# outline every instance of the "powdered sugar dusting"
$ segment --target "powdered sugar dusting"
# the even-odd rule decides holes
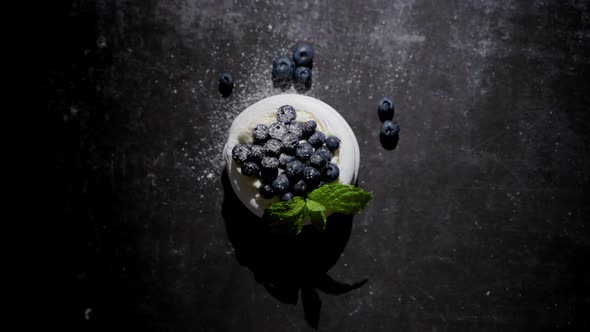
[[[190,157],[191,162],[197,164],[196,169],[202,170],[197,174],[197,180],[204,185],[218,181],[218,177],[211,174],[220,175],[225,165],[222,155],[223,150],[232,121],[237,115],[249,106],[260,100],[273,95],[285,93],[298,93],[293,86],[285,90],[273,86],[271,74],[272,60],[277,54],[288,54],[288,48],[279,49],[262,51],[263,55],[254,57],[248,61],[240,61],[237,72],[232,73],[235,79],[234,89],[231,95],[225,98],[215,90],[208,93],[212,95],[211,108],[207,113],[207,122],[211,133],[220,133],[210,137],[202,138],[195,156]],[[212,52],[212,56],[225,57],[215,48]],[[210,77],[215,80],[214,89],[217,85],[217,73],[211,73]],[[246,53],[238,50],[239,58],[246,57]],[[196,134],[199,128],[194,127]]]

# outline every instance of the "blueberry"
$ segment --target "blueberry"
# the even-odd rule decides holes
[[[304,125],[302,122],[296,121],[292,121],[288,126],[288,132],[297,135],[298,139],[300,140],[303,136],[303,129]]]
[[[267,156],[278,157],[280,154],[283,148],[283,144],[279,141],[275,139],[269,139],[265,144],[263,147],[264,154]]]
[[[287,126],[284,124],[280,122],[275,122],[268,127],[269,129],[269,133],[270,137],[277,140],[281,140],[282,136],[287,133]]]
[[[303,172],[305,167],[303,163],[297,160],[293,160],[295,161],[290,162],[286,165],[285,172],[285,173],[289,179],[293,180],[297,180],[301,178],[303,176]]]
[[[234,80],[231,74],[227,73],[223,73],[219,75],[219,89],[220,93],[224,96],[226,96],[230,95],[233,89],[234,85]]]
[[[297,115],[295,110],[292,106],[288,105],[283,105],[278,109],[277,114],[277,120],[282,123],[287,124],[295,120]]]
[[[284,168],[286,168],[287,164],[295,160],[295,158],[294,156],[283,153],[281,153],[278,159],[279,161],[279,167]]]
[[[315,152],[320,154],[328,161],[330,161],[332,158],[332,154],[328,148],[327,146],[321,146],[315,150]]]
[[[269,135],[269,131],[267,126],[263,124],[259,124],[253,129],[252,134],[253,138],[256,143],[261,143],[265,142],[268,139]]]
[[[395,122],[389,120],[385,120],[387,121],[384,121],[381,127],[381,135],[387,138],[393,138],[398,137],[400,129],[399,125]]]
[[[305,122],[303,126],[303,138],[309,138],[315,131],[317,127],[317,123],[313,120],[308,120],[310,121]]]
[[[325,142],[326,146],[330,151],[334,151],[338,149],[340,144],[340,140],[338,137],[334,136],[330,136],[326,138]]]
[[[253,162],[245,162],[241,167],[242,174],[248,176],[256,176],[259,174],[260,170],[260,169],[259,165]]]
[[[311,156],[313,152],[313,147],[307,142],[302,142],[304,143],[300,143],[296,150],[295,154],[296,158],[302,161],[308,160]]]
[[[294,81],[297,89],[298,88],[303,89],[305,90],[310,88],[312,83],[312,72],[309,68],[305,67],[297,67],[294,72]]]
[[[261,184],[259,188],[258,187],[259,192],[263,198],[269,199],[273,197],[274,196],[274,192],[272,186],[268,184],[262,183],[264,184]]]
[[[289,80],[292,78],[294,69],[295,69],[295,65],[289,57],[285,56],[279,56],[273,60],[272,69],[272,74],[273,78],[280,80]]]
[[[311,156],[309,160],[310,166],[311,166],[319,170],[321,169],[327,164],[328,160],[321,154],[317,152],[314,152]]]
[[[326,181],[330,182],[336,180],[339,176],[340,171],[337,165],[333,163],[330,163],[322,169],[322,178]]]
[[[249,146],[250,150],[250,154],[248,160],[253,162],[258,163],[261,161],[264,156],[264,151],[262,146],[258,145],[251,145]]]
[[[284,193],[281,197],[281,201],[285,201],[286,202],[290,201],[294,197],[293,193],[289,192]]]
[[[304,66],[312,68],[313,64],[313,50],[310,44],[304,43],[298,43],[293,50],[293,59],[294,63],[298,66]]]
[[[285,193],[289,188],[290,184],[289,180],[285,174],[279,174],[275,180],[273,181],[271,185],[273,189],[274,193],[279,195]]]
[[[309,137],[308,141],[313,147],[318,148],[324,144],[326,138],[324,133],[320,132],[321,131],[317,131]]]
[[[315,187],[319,182],[321,178],[321,174],[320,171],[313,167],[309,166],[308,166],[304,168],[303,175],[303,179],[305,183],[312,187]]]
[[[239,164],[246,162],[250,155],[250,151],[249,147],[245,144],[236,144],[232,149],[232,158]]]
[[[259,177],[264,184],[271,184],[275,180],[278,175],[278,168],[274,169],[266,170],[263,169],[259,174]]]
[[[291,190],[293,194],[299,196],[303,196],[307,191],[307,184],[302,180],[300,180],[294,184]]]
[[[298,147],[299,143],[299,139],[296,134],[290,133],[286,133],[282,138],[281,142],[285,151],[290,152],[294,152],[297,147]]]
[[[263,158],[260,165],[261,167],[261,171],[263,174],[267,174],[269,175],[278,171],[278,167],[279,163],[278,159],[274,157],[268,157],[268,156]]]
[[[386,97],[383,97],[378,103],[378,114],[381,121],[387,120],[391,120],[393,118],[394,114],[394,104],[392,100]]]

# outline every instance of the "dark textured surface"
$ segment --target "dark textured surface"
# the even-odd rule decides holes
[[[315,320],[323,331],[499,331],[588,330],[590,297],[589,178],[590,12],[586,1],[457,1],[335,1],[331,3],[295,1],[76,1],[54,5],[47,13],[52,38],[43,51],[48,71],[47,137],[37,143],[49,176],[28,201],[45,198],[33,214],[45,216],[21,246],[16,273],[27,271],[19,284],[8,287],[15,307],[25,309],[20,321],[84,330],[241,331],[307,331]],[[272,58],[302,39],[315,46],[313,87],[305,93],[329,103],[343,115],[357,135],[362,151],[360,186],[376,195],[371,205],[354,219],[349,230],[337,236],[336,255],[326,266],[333,285],[352,285],[345,291],[315,281],[304,283],[302,295],[277,296],[256,271],[272,271],[272,261],[252,260],[246,229],[235,226],[241,217],[224,191],[220,153],[231,119],[250,103],[282,91],[272,88],[270,69]],[[394,99],[402,137],[394,151],[380,146],[376,101],[386,94]],[[237,83],[232,95],[224,100],[217,91],[217,74],[231,71]]]

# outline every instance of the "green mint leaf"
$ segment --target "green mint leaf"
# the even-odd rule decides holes
[[[322,232],[325,228],[327,218],[325,212],[325,207],[321,204],[313,200],[309,199],[306,202],[307,211],[311,221],[312,225]]]
[[[372,198],[372,194],[352,185],[334,184],[329,184],[319,187],[308,194],[308,199],[319,203],[332,212],[336,212],[346,214],[355,214],[363,210],[364,208]]]
[[[306,214],[306,202],[300,197],[294,197],[293,199],[287,202],[276,202],[271,204],[264,212],[264,218],[269,221],[269,225],[272,231],[287,234],[299,234],[302,229],[302,222]]]

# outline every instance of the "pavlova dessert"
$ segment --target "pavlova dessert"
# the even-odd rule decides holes
[[[359,171],[360,157],[359,146],[353,131],[341,115],[326,103],[311,97],[294,94],[282,94],[263,99],[247,108],[235,118],[230,128],[228,140],[223,151],[231,186],[243,204],[254,214],[270,221],[269,225],[295,233],[300,233],[303,224],[308,221],[322,231],[325,227],[327,215],[333,212],[354,214],[362,210],[373,196],[355,185]]]

